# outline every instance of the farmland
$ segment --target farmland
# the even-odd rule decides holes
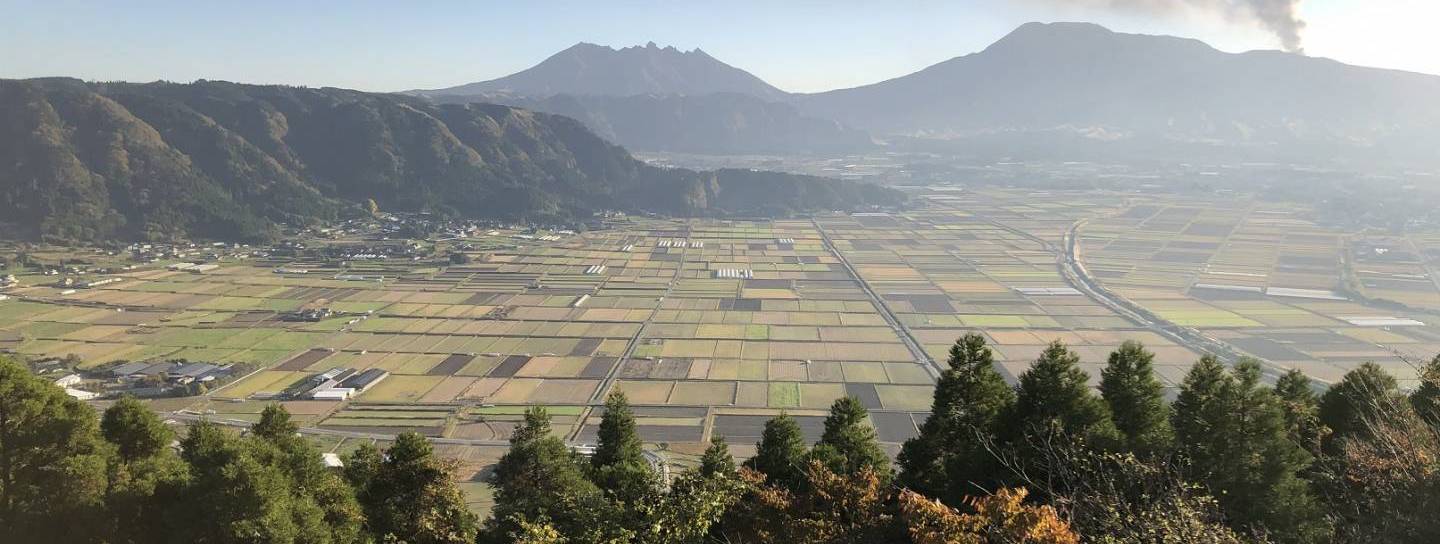
[[[1423,256],[1435,239],[1360,237],[1318,226],[1299,207],[1194,196],[940,188],[915,191],[917,204],[905,212],[838,214],[761,221],[618,218],[591,232],[532,237],[508,246],[453,239],[444,243],[476,242],[463,261],[388,259],[341,263],[291,258],[225,260],[203,274],[148,265],[114,274],[120,281],[78,291],[49,286],[29,276],[0,303],[0,347],[28,355],[78,357],[87,368],[123,361],[178,359],[253,363],[257,371],[188,403],[197,412],[241,421],[253,419],[265,401],[330,368],[384,369],[389,377],[347,400],[286,400],[299,422],[319,429],[385,435],[405,430],[484,443],[505,439],[526,405],[548,406],[558,432],[575,443],[594,442],[600,401],[611,391],[624,391],[635,406],[640,435],[652,443],[695,444],[721,433],[739,445],[754,443],[766,419],[786,410],[815,439],[825,410],[837,397],[855,396],[869,409],[881,440],[894,446],[915,434],[929,407],[930,391],[952,341],[966,332],[983,332],[1005,377],[1013,382],[1050,340],[1062,340],[1077,352],[1094,380],[1110,351],[1126,340],[1141,340],[1154,353],[1159,377],[1173,387],[1200,354],[1161,328],[1182,327],[1279,368],[1297,367],[1326,382],[1363,361],[1376,360],[1403,380],[1414,381],[1414,371],[1395,354],[1421,358],[1440,351],[1440,333],[1424,309],[1440,301]],[[1074,233],[1079,264],[1109,294],[1146,310],[1154,322],[1141,322],[1100,297],[1078,290],[1060,267],[1067,233]],[[313,320],[287,320],[288,313],[321,307],[334,312]],[[1413,292],[1408,306],[1376,306]]]

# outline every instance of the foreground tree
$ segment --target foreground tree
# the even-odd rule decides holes
[[[1326,440],[1327,453],[1338,454],[1343,450],[1342,441],[1356,439],[1362,440],[1370,438],[1365,433],[1371,429],[1384,427],[1388,422],[1381,419],[1404,413],[1399,404],[1404,402],[1395,379],[1376,364],[1367,362],[1345,374],[1341,381],[1331,386],[1321,398],[1319,410],[1320,421],[1333,432]]]
[[[1179,449],[1191,461],[1189,476],[1208,487],[1214,494],[1232,525],[1243,530],[1262,529],[1285,542],[1321,542],[1328,538],[1328,530],[1323,521],[1323,514],[1305,482],[1298,474],[1311,463],[1311,456],[1289,438],[1284,413],[1274,392],[1259,386],[1260,370],[1258,362],[1248,359],[1237,362],[1231,373],[1213,356],[1205,356],[1188,373],[1173,409],[1173,424]]]
[[[282,470],[291,483],[295,500],[312,502],[321,510],[324,523],[330,530],[331,541],[339,543],[363,541],[364,514],[355,491],[341,475],[327,468],[318,449],[298,434],[298,426],[292,420],[289,412],[280,405],[272,403],[264,409],[257,423],[251,427],[250,434],[253,439],[270,447],[254,449],[261,463]]]
[[[114,544],[151,542],[166,531],[166,521],[180,493],[188,484],[186,466],[169,446],[175,436],[152,411],[135,398],[124,397],[105,411],[101,419],[102,434],[114,447],[116,454],[112,459],[107,473],[108,483],[105,500],[109,521],[105,529]]]
[[[792,544],[812,544],[854,542],[903,542],[904,534],[895,523],[889,503],[888,489],[872,469],[862,468],[859,473],[847,476],[835,474],[819,461],[813,460],[805,467],[805,480],[797,492],[768,482],[765,476],[747,469],[741,471],[741,477],[753,490],[727,518],[721,542],[782,542]]]
[[[902,485],[954,504],[967,495],[993,488],[999,483],[996,476],[1000,471],[995,459],[986,449],[985,444],[995,432],[998,420],[1015,402],[1015,394],[995,368],[992,352],[981,335],[971,332],[955,342],[950,350],[947,370],[942,373],[935,390],[930,415],[921,427],[919,435],[905,442],[897,459],[900,470],[899,480]]]
[[[1319,417],[1319,397],[1315,392],[1310,379],[1297,369],[1291,369],[1276,381],[1275,391],[1283,411],[1287,432],[1291,439],[1313,456],[1320,456],[1320,447],[1330,430],[1321,424]]]
[[[356,489],[370,532],[381,542],[397,541],[412,544],[457,544],[474,542],[478,532],[478,522],[450,477],[451,467],[435,455],[431,444],[418,433],[408,432],[399,435],[383,456],[372,446],[361,447],[347,462],[346,477]]]
[[[551,435],[550,417],[543,407],[532,407],[526,410],[523,422],[518,425],[510,440],[510,449],[500,460],[489,480],[495,491],[495,506],[492,517],[486,527],[486,541],[505,542],[510,539],[535,538],[542,525],[571,536],[588,532],[586,525],[595,511],[608,512],[610,507],[601,490],[587,478],[581,460],[557,437]]]
[[[1420,383],[1418,387],[1410,396],[1410,402],[1415,413],[1427,424],[1433,429],[1440,430],[1440,354],[1438,354],[1422,367],[1419,375]]]
[[[960,513],[938,501],[931,500],[911,491],[902,491],[898,497],[899,513],[912,543],[919,544],[1003,544],[1016,543],[1039,544],[1078,544],[1081,540],[1051,506],[1036,506],[1023,504],[1028,492],[1023,488],[1001,489],[992,495],[968,499],[968,504],[973,513]]]
[[[61,389],[34,376],[19,362],[0,355],[0,542],[73,542],[87,540],[100,525],[96,517],[103,511],[103,499],[106,488],[107,449],[101,438],[93,410],[65,394]]]
[[[745,461],[744,466],[758,472],[767,478],[769,482],[792,490],[800,487],[804,480],[803,468],[807,454],[807,447],[799,424],[789,414],[782,413],[766,422],[755,456]]]
[[[867,411],[856,397],[846,396],[838,399],[833,403],[824,424],[824,431],[820,440],[812,450],[811,455],[829,468],[831,472],[842,475],[854,475],[867,470],[874,473],[883,484],[888,484],[891,478],[889,459],[880,446],[874,428],[869,424]]]
[[[711,438],[710,446],[703,453],[699,469],[702,475],[709,477],[718,475],[731,476],[736,475],[736,465],[733,457],[730,453],[724,436],[716,435]]]
[[[614,391],[607,397],[598,432],[598,442],[591,463],[592,480],[603,490],[619,501],[632,505],[640,503],[657,491],[659,484],[656,473],[645,459],[641,440],[637,432],[634,416],[624,392]]]
[[[1128,450],[1144,455],[1157,454],[1169,448],[1172,437],[1168,419],[1168,408],[1163,397],[1163,386],[1154,373],[1153,362],[1154,354],[1149,352],[1139,342],[1126,341],[1115,351],[1110,354],[1106,367],[1102,370],[1100,388],[1102,397],[1108,406],[1115,426]]]

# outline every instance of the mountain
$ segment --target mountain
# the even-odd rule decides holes
[[[595,211],[610,209],[692,215],[783,214],[799,210],[846,208],[899,203],[902,197],[890,189],[819,178],[740,171],[697,172],[648,166],[590,132],[574,119],[500,105],[431,103],[414,97],[333,89],[246,85],[204,81],[188,84],[88,83],[70,79],[0,80],[0,226],[7,238],[42,238],[64,241],[193,238],[260,241],[274,234],[277,223],[306,224],[353,214],[370,198],[388,211],[428,211],[454,216],[550,220],[584,219]],[[759,175],[769,190],[755,191]]]
[[[645,95],[698,95],[716,93],[738,93],[772,101],[784,98],[787,94],[749,73],[719,61],[699,49],[683,52],[673,47],[661,48],[652,43],[619,49],[587,43],[579,43],[546,59],[536,66],[502,78],[443,89],[414,92],[425,96],[497,93],[542,97],[560,94],[622,96]]]
[[[1270,51],[1227,54],[1194,39],[1115,33],[1097,25],[1080,23],[1028,23],[979,53],[955,58],[899,78],[855,88],[792,97],[792,102],[804,113],[841,122],[883,136],[954,142],[954,149],[1008,142],[1059,149],[1070,143],[1151,150],[1169,144],[1193,150],[1194,145],[1244,147],[1281,155],[1308,156],[1342,152],[1379,160],[1432,158],[1440,138],[1440,77],[1396,71],[1350,66],[1331,60]]]
[[[609,96],[561,94],[544,97],[520,97],[511,95],[447,96],[434,97],[437,102],[490,102],[572,117],[581,121],[600,136],[633,150],[713,154],[798,154],[857,151],[875,147],[868,133],[846,127],[837,122],[803,115],[791,104],[767,101],[737,93],[717,93],[704,95],[655,95]]]

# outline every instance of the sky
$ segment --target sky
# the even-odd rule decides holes
[[[610,1],[530,0],[495,1],[249,0],[241,2],[193,0],[0,0],[0,78],[67,76],[90,80],[181,81],[207,79],[390,91],[444,87],[496,78],[524,69],[580,41],[620,47],[654,42],[687,50],[697,48],[790,92],[812,92],[862,85],[908,74],[937,62],[978,51],[1027,21],[1091,21],[1121,32],[1180,35],[1200,39],[1226,52],[1279,48],[1279,40],[1255,21],[1193,6],[1244,2],[1239,0],[851,0]],[[1306,53],[1356,64],[1440,74],[1440,0],[1298,0]],[[1191,8],[1136,10],[1125,6],[1174,4]]]

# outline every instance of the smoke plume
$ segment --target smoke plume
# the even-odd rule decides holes
[[[1047,0],[1052,4],[1107,9],[1124,12],[1139,12],[1174,15],[1189,11],[1198,11],[1219,15],[1229,20],[1251,22],[1258,24],[1274,34],[1285,51],[1303,54],[1302,34],[1306,24],[1299,16],[1299,7],[1303,0]]]

